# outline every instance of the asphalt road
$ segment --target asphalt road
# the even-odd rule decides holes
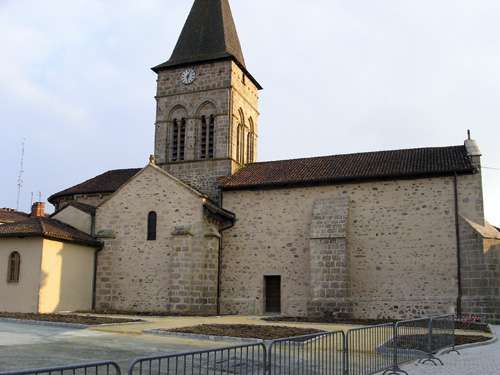
[[[169,354],[224,346],[224,344],[165,337],[150,335],[131,335],[54,327],[0,322],[0,372],[12,370],[51,367],[107,360],[112,360],[120,364],[124,371],[134,358],[160,354]]]

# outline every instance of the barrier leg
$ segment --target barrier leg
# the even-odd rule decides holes
[[[399,338],[397,324],[394,325],[393,334],[393,363],[392,368],[388,369],[382,373],[384,374],[382,375],[409,375],[407,372],[403,370],[399,367],[398,358]]]
[[[427,357],[418,361],[419,364],[425,364],[430,363],[437,367],[439,363],[443,367],[444,363],[438,358],[434,355],[433,350],[433,321],[432,317],[429,321],[429,329],[428,344]]]

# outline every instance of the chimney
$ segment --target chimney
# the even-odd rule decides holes
[[[34,203],[33,203],[31,211],[31,217],[45,217],[45,203],[43,202],[36,202]]]

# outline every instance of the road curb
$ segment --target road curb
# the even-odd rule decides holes
[[[69,328],[76,329],[91,329],[111,327],[122,326],[137,324],[142,324],[146,323],[145,321],[137,322],[106,323],[102,324],[91,324],[71,323],[59,322],[36,320],[21,319],[11,318],[0,318],[0,322],[13,323],[51,327]]]
[[[82,324],[74,323],[55,322],[49,321],[26,320],[22,319],[8,318],[0,318],[0,322],[12,323],[16,323],[30,325],[34,325],[52,327],[68,328],[79,329],[84,329],[91,328],[96,326]]]
[[[498,338],[494,330],[490,324],[489,326],[490,330],[493,336],[490,340],[485,341],[476,343],[466,344],[458,346],[455,347],[456,350],[462,350],[467,349],[484,346],[490,345],[498,341]],[[438,355],[442,355],[450,353],[450,349],[444,349],[438,353]]]

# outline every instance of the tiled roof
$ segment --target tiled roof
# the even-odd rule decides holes
[[[19,221],[24,220],[30,216],[24,212],[20,212],[12,209],[6,208],[1,208],[0,211],[0,223],[10,223]]]
[[[109,193],[113,193],[141,170],[142,169],[122,169],[118,170],[111,170],[77,185],[57,193],[48,198],[49,202],[54,203],[58,198],[80,194],[90,194]]]
[[[102,244],[91,236],[55,219],[35,217],[32,217],[25,220],[14,223],[0,225],[0,238],[8,238],[41,237],[49,239],[62,241],[80,244],[95,247],[100,247]]]
[[[474,169],[464,146],[452,146],[449,147],[411,149],[350,154],[279,161],[266,162],[250,164],[231,176],[220,180],[221,187],[226,190],[287,186],[295,186],[339,183],[357,181],[441,176],[455,174],[473,173]]]

